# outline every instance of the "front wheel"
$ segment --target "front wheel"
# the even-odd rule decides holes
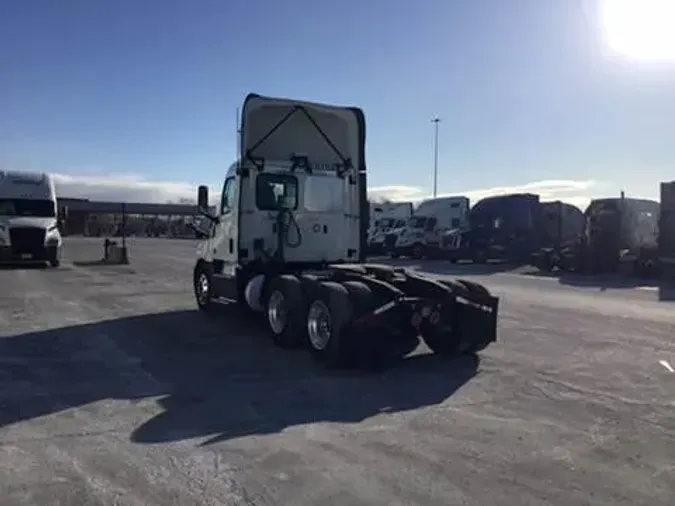
[[[419,243],[417,243],[413,246],[411,255],[414,260],[422,259],[425,253],[425,246]]]
[[[60,259],[61,255],[60,252],[60,248],[56,247],[54,247],[49,249],[48,258],[49,265],[54,268],[56,268],[60,266]]]
[[[212,279],[212,270],[209,264],[205,263],[200,263],[195,269],[193,277],[193,284],[196,302],[200,310],[207,312],[212,311],[215,304],[213,293]]]

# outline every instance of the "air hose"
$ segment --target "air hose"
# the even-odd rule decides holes
[[[284,251],[286,247],[291,248],[298,248],[302,243],[302,235],[301,230],[296,220],[293,212],[289,209],[283,208],[277,214],[276,226],[277,234],[277,246],[275,254],[278,261],[284,261]],[[292,225],[295,228],[297,240],[292,242],[288,233]]]

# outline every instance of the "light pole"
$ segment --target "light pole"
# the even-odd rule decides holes
[[[431,120],[434,125],[434,156],[433,179],[433,197],[435,198],[437,195],[438,169],[438,137],[440,118],[436,117]]]

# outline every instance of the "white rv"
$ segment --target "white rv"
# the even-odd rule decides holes
[[[470,202],[468,197],[444,197],[426,200],[421,203],[403,228],[388,234],[385,241],[385,249],[389,251],[392,256],[410,256],[414,258],[421,258],[430,254],[439,248],[440,240],[443,233],[449,230],[466,227]]]
[[[44,173],[9,171],[0,171],[0,260],[15,262],[13,261],[47,262],[56,268],[60,262],[62,240],[58,225],[58,216],[55,186],[51,175]]]

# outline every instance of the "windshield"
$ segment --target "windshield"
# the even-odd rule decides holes
[[[30,199],[0,199],[0,215],[5,216],[45,217],[45,218],[56,217],[55,204],[52,200]]]
[[[409,221],[409,226],[412,228],[417,228],[415,229],[423,228],[427,219],[426,217],[411,217]]]
[[[392,218],[381,219],[381,227],[384,228],[388,228],[392,227],[394,223],[394,219]]]

